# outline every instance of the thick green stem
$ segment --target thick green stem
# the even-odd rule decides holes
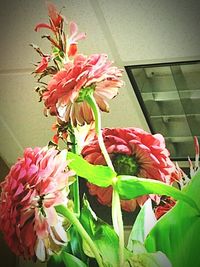
[[[100,148],[101,148],[102,153],[108,166],[113,170],[114,170],[114,168],[111,160],[105,146],[103,139],[101,127],[101,118],[100,114],[99,109],[95,100],[92,94],[93,93],[89,94],[88,94],[85,99],[92,109],[95,119],[95,130],[97,134],[98,139]]]
[[[119,196],[118,192],[116,191],[114,187],[113,186],[112,203],[112,216],[113,226],[115,230],[119,237],[119,259],[120,265],[118,266],[122,267],[124,262],[124,232],[122,216],[120,199]]]
[[[116,233],[118,234],[119,238],[119,255],[120,267],[124,266],[123,265],[124,259],[124,235],[123,222],[121,209],[120,198],[118,193],[115,189],[115,186],[113,186],[112,208],[112,216],[113,226]],[[101,118],[100,114],[99,109],[95,100],[92,93],[91,93],[87,95],[85,99],[92,109],[94,115],[95,121],[95,128],[99,143],[100,148],[107,164],[113,171],[114,169],[112,162],[105,146],[102,134],[101,125]]]
[[[72,212],[67,208],[63,205],[59,205],[55,207],[57,212],[61,214],[65,217],[74,225],[81,236],[87,243],[95,257],[99,266],[100,267],[104,267],[104,265],[102,261],[102,259],[94,243],[86,231],[73,212]]]
[[[75,176],[76,180],[75,181],[72,185],[72,190],[74,205],[74,211],[77,215],[79,218],[80,212],[80,203],[79,186],[79,178],[76,174]],[[72,152],[76,154],[77,154],[77,149],[76,138],[72,127],[70,127],[70,138],[72,145]]]

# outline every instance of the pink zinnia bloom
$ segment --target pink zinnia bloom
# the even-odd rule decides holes
[[[124,84],[120,79],[122,72],[116,67],[111,66],[112,62],[108,61],[106,54],[94,54],[90,56],[78,55],[74,57],[74,63],[70,62],[65,65],[65,69],[58,72],[49,83],[48,86],[47,91],[44,92],[42,97],[47,110],[49,110],[50,114],[58,116],[59,119],[66,122],[70,121],[74,125],[80,124],[81,126],[85,122],[89,124],[93,119],[93,114],[91,109],[84,99],[81,99],[80,94],[83,89],[88,90],[92,88],[94,93],[94,97],[100,109],[107,112],[109,111],[109,107],[106,101],[107,99],[111,99],[117,95],[119,86],[120,87]]]
[[[66,149],[59,153],[55,148],[47,149],[47,147],[33,149],[29,148],[25,149],[23,158],[19,159],[16,164],[12,166],[9,173],[1,184],[0,207],[1,212],[0,217],[0,228],[4,235],[6,241],[11,250],[17,255],[22,256],[26,259],[33,259],[38,258],[42,261],[46,260],[48,254],[55,252],[60,251],[62,245],[66,244],[67,238],[65,230],[63,226],[64,218],[56,213],[55,206],[59,204],[67,204],[68,186],[68,178],[74,174],[67,170]]]
[[[169,158],[169,153],[165,146],[165,142],[163,136],[160,134],[153,135],[138,128],[105,128],[103,131],[103,136],[106,148],[111,158],[114,167],[117,173],[123,175],[132,175],[161,181],[170,185],[176,178],[176,170],[175,166]],[[96,165],[107,165],[101,151],[97,140],[96,138],[83,148],[82,153],[83,157],[89,162]],[[101,204],[110,206],[112,198],[112,187],[102,188],[88,183],[89,191],[91,195],[96,195]],[[136,208],[137,204],[142,205],[147,198],[147,196],[143,196],[132,200],[122,200],[121,203],[123,209],[127,211],[132,211]],[[149,196],[158,203],[159,201],[160,197],[153,195]]]

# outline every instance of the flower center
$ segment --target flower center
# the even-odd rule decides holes
[[[43,204],[43,202],[44,196],[40,196],[39,200],[38,201],[39,208],[42,208]]]
[[[42,214],[46,217],[46,215],[44,211],[43,203],[44,197],[46,195],[41,195],[38,201],[38,206]]]
[[[118,175],[137,175],[139,171],[139,166],[135,158],[135,157],[123,154],[114,154],[113,159],[112,157],[112,162],[116,172],[117,172]]]

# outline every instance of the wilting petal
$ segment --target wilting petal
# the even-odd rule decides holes
[[[70,35],[69,39],[69,43],[72,44],[76,44],[77,42],[78,41],[85,38],[86,36],[85,32],[84,34],[83,32],[78,34],[78,27],[76,23],[72,21],[69,24]]]
[[[38,239],[36,242],[35,249],[35,253],[38,259],[43,262],[44,260],[45,262],[46,256],[46,251],[45,247],[44,242],[42,239]]]
[[[73,37],[77,34],[78,30],[78,27],[76,23],[72,21],[69,23],[69,26],[70,36],[73,40]]]
[[[46,208],[45,211],[47,218],[48,223],[51,227],[52,226],[56,225],[58,221],[57,214],[54,207],[48,207],[50,208]]]
[[[65,242],[67,242],[67,235],[63,227],[62,228],[62,224],[58,222],[54,227],[56,235],[57,235],[57,240],[63,242],[67,243]]]

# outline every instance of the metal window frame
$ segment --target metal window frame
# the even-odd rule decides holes
[[[125,69],[131,83],[132,87],[134,91],[143,113],[144,116],[147,122],[149,128],[152,134],[154,134],[156,133],[153,129],[150,118],[148,114],[148,112],[142,97],[137,83],[134,77],[132,70],[137,69],[157,67],[167,67],[185,65],[200,64],[200,60],[189,60],[187,61],[175,61],[159,63],[143,64],[132,65],[124,66]],[[186,157],[172,157],[172,160],[179,161],[185,161],[187,160]],[[190,159],[194,160],[194,157]]]

